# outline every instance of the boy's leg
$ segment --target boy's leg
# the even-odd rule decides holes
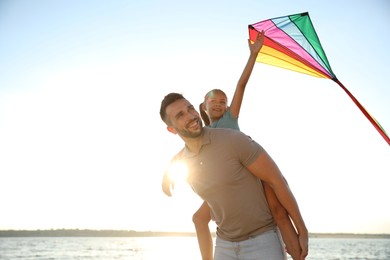
[[[202,257],[203,260],[212,260],[213,258],[213,243],[211,233],[208,225],[211,219],[210,214],[210,209],[207,204],[208,203],[204,202],[201,206],[193,216],[192,220],[195,226],[198,241],[199,247]]]

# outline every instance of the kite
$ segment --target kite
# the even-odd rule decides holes
[[[249,35],[251,41],[255,41],[258,32],[264,31],[265,36],[262,48],[256,60],[258,62],[283,68],[317,77],[330,79],[337,83],[347,94],[387,142],[390,146],[390,139],[377,120],[373,117],[367,111],[345,86],[337,79],[331,68],[316,32],[313,26],[308,12],[280,17],[262,21],[254,24],[248,25]]]

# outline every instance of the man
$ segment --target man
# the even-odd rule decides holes
[[[188,169],[188,182],[196,193],[209,205],[213,219],[217,225],[217,235],[214,260],[243,259],[258,259],[271,260],[286,259],[286,255],[276,229],[276,225],[268,207],[261,182],[266,182],[274,191],[279,200],[288,212],[298,232],[300,245],[302,250],[301,259],[305,259],[308,252],[308,233],[295,199],[276,164],[263,148],[253,140],[241,132],[229,129],[218,129],[204,128],[198,112],[194,109],[193,105],[180,94],[176,93],[169,93],[161,103],[160,114],[161,118],[166,124],[169,132],[179,135],[185,143],[185,147],[173,158],[172,162],[180,161],[186,164]],[[163,184],[164,193],[170,194],[169,186]]]

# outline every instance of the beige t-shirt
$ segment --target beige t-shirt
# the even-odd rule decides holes
[[[189,174],[188,181],[193,189],[203,200],[207,202],[211,210],[212,219],[217,223],[217,235],[222,239],[230,241],[240,241],[245,240],[253,236],[275,228],[275,223],[267,203],[261,181],[247,170],[245,166],[250,165],[264,150],[259,144],[243,133],[235,130],[217,128],[213,129],[209,128],[204,128],[203,139],[203,144],[198,154],[191,153],[186,147],[174,157],[174,160],[179,160],[185,162],[189,170]]]

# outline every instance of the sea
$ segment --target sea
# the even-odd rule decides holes
[[[107,260],[163,260],[167,259],[172,260],[201,260],[196,237],[0,237],[0,260],[82,260],[86,259]],[[309,256],[305,259],[312,260],[390,260],[390,239],[384,238],[310,238],[309,243]]]

